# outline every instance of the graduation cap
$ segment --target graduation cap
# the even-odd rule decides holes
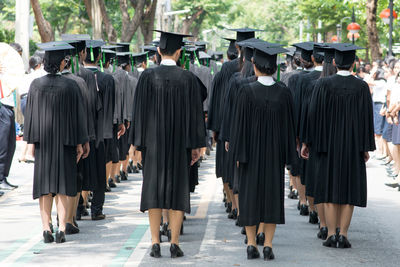
[[[132,64],[131,59],[131,57],[132,53],[130,52],[117,52],[116,55],[116,59],[118,63],[118,65],[125,64]]]
[[[62,34],[61,37],[62,41],[65,41],[75,47],[78,53],[84,49],[85,47],[85,41],[91,39],[90,35],[86,34]]]
[[[285,49],[280,46],[275,46],[271,47],[266,43],[258,43],[258,42],[253,44],[254,52],[253,59],[256,64],[267,68],[275,68],[277,65],[277,56],[278,54],[287,52],[289,51]]]
[[[147,45],[149,46],[142,46],[143,51],[146,52],[147,52],[149,57],[153,57],[157,52],[158,54],[157,47],[152,45]]]
[[[302,59],[308,62],[310,62],[312,61],[311,56],[313,54],[313,50],[314,42],[305,42],[301,43],[297,43],[292,45],[295,47],[296,47],[297,51],[301,52],[301,58],[304,58]]]
[[[324,61],[324,55],[325,55],[324,51],[322,47],[325,44],[319,43],[314,43],[313,48],[313,55],[315,59],[317,62],[321,62]]]
[[[88,54],[86,60],[90,59],[90,62],[94,62],[97,58],[101,52],[101,47],[105,45],[105,42],[102,40],[86,40],[86,47]]]
[[[112,44],[110,45],[104,45],[103,44],[102,49],[111,50],[115,52],[117,51],[117,48],[121,48],[123,46],[117,45]]]
[[[238,42],[240,42],[247,39],[254,38],[255,36],[255,32],[257,31],[261,31],[261,30],[249,28],[241,28],[237,29],[229,29],[232,31],[236,31],[237,35],[236,40]]]
[[[57,42],[53,42],[41,43],[37,44],[37,47],[45,51],[44,61],[49,64],[60,64],[63,59],[65,59],[66,56],[71,55],[71,50],[75,48],[74,47],[66,42],[62,41],[55,41]]]
[[[146,52],[142,53],[132,54],[132,58],[133,58],[135,64],[137,64],[145,62],[148,60],[148,52]]]
[[[229,53],[236,54],[238,53],[236,47],[236,40],[231,38],[222,38],[230,42],[228,49],[227,53],[228,52]]]
[[[116,52],[130,52],[130,43],[126,42],[119,42],[115,43],[112,43],[112,45],[119,46],[115,48],[116,50]]]
[[[183,39],[185,37],[194,37],[191,35],[168,32],[167,32],[159,30],[153,30],[160,33],[161,33],[159,45],[160,49],[165,50],[171,53],[172,53],[184,46]]]
[[[350,65],[354,63],[356,56],[356,50],[363,49],[365,48],[362,48],[350,43],[333,43],[329,45],[331,48],[335,49],[335,57],[334,55],[336,65],[341,66],[346,65]]]
[[[212,57],[206,53],[202,51],[200,51],[199,54],[199,59],[211,59]]]
[[[331,48],[329,43],[323,43],[319,44],[315,44],[314,50],[315,49],[317,54],[324,57],[323,59],[325,63],[332,63],[335,54],[335,50],[332,47]]]
[[[194,43],[199,50],[200,51],[206,51],[206,46],[208,43],[209,42],[201,41],[198,41],[194,42]]]
[[[287,57],[287,59],[290,59],[294,57],[296,50],[296,48],[294,47],[287,47],[289,48],[285,48],[289,51],[285,53]]]
[[[102,52],[104,56],[103,63],[108,62],[112,59],[116,57],[116,52],[112,50],[108,49],[104,49],[104,47],[102,47]]]
[[[213,55],[211,55],[213,60],[218,61],[222,59],[223,59],[223,52],[216,51],[211,54]]]

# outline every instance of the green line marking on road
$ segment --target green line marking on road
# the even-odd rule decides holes
[[[112,262],[109,266],[115,267],[122,266],[125,264],[133,252],[147,230],[149,226],[150,225],[138,225],[123,246],[119,251],[117,255],[112,261]]]
[[[34,245],[26,252],[14,262],[14,266],[15,265],[21,266],[23,263],[27,263],[30,262],[33,257],[41,252],[48,244],[46,244],[42,241],[44,240],[41,240]]]

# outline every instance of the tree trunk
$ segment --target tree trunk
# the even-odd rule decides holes
[[[109,42],[116,42],[117,40],[117,33],[110,20],[107,13],[105,5],[104,0],[98,0],[99,2],[101,12],[105,28],[105,29],[108,39]]]
[[[131,41],[133,36],[137,30],[141,23],[144,12],[144,10],[145,0],[141,0],[135,1],[135,12],[133,18],[131,19],[128,12],[128,7],[127,0],[119,0],[120,4],[120,8],[122,15],[122,28],[121,41],[124,42],[129,42]]]
[[[378,0],[367,0],[366,8],[367,20],[367,25],[368,37],[369,45],[371,53],[371,60],[374,61],[382,58],[382,55],[380,51],[379,39],[377,27],[376,23],[377,19],[376,15],[377,11],[377,4]]]
[[[47,42],[54,41],[54,34],[52,28],[50,24],[44,17],[38,0],[30,0],[33,11],[35,16],[35,20],[38,27],[39,33],[41,37],[41,41],[43,42]]]
[[[148,5],[144,14],[142,23],[141,27],[141,31],[143,35],[144,42],[145,44],[149,44],[153,39],[153,34],[155,18],[157,4],[158,0],[153,0],[152,2],[148,0]]]
[[[102,39],[102,14],[99,1],[101,0],[93,0],[92,3],[92,15],[93,21],[92,19],[93,35],[93,39]]]
[[[198,17],[204,13],[204,9],[201,7],[199,7],[196,12],[189,17],[186,18],[183,22],[183,28],[182,30],[184,34],[189,34],[191,26],[196,21]]]

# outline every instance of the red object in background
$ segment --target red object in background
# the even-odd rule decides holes
[[[350,23],[347,27],[347,30],[352,33],[354,33],[352,34],[358,33],[361,28],[359,24],[355,22]]]
[[[333,35],[335,36],[332,36],[331,41],[334,42],[338,42],[338,38],[337,35]]]
[[[384,9],[380,14],[380,18],[384,20],[385,22],[385,19],[389,20],[390,14],[390,9],[388,8]],[[396,19],[397,19],[398,16],[396,12],[395,11],[394,9],[393,11],[393,18]]]
[[[352,34],[350,31],[347,36],[347,37],[349,40],[353,40],[353,34],[354,36],[354,40],[357,40],[360,36],[360,34],[358,33]]]

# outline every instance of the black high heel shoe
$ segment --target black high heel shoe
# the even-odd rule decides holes
[[[183,251],[181,250],[179,246],[175,244],[171,244],[170,248],[171,258],[183,257],[184,255]]]
[[[54,242],[54,238],[51,232],[49,231],[44,231],[43,234],[44,239],[44,243],[50,243]]]
[[[261,232],[262,233],[257,234],[256,239],[256,241],[257,245],[262,246],[264,246],[265,238],[265,234]]]
[[[338,248],[351,248],[351,245],[347,238],[343,235],[339,235],[338,240]]]
[[[247,246],[247,259],[255,259],[260,257],[260,256],[259,252],[257,248],[251,245],[249,246]]]
[[[271,247],[266,246],[265,248],[264,246],[263,252],[264,256],[264,260],[268,261],[271,260],[275,259],[275,257]]]
[[[153,244],[151,249],[150,256],[155,258],[159,258],[161,257],[161,253],[160,244]]]
[[[338,248],[337,247],[337,243],[338,243],[336,235],[331,235],[324,243],[323,241],[323,246],[328,247]]]
[[[328,233],[328,229],[327,227],[324,227],[320,228],[320,229],[317,235],[317,236],[319,239],[326,240],[327,238]]]
[[[62,231],[57,231],[56,236],[56,243],[62,243],[66,242],[65,233]]]
[[[317,224],[318,222],[318,213],[316,211],[312,211],[309,215],[309,223],[313,224]]]

